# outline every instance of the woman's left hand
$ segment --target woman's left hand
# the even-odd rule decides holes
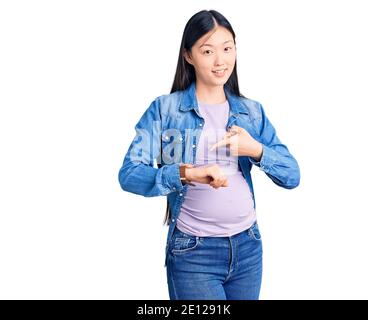
[[[230,151],[231,155],[236,156],[248,156],[254,158],[257,162],[261,159],[263,151],[263,145],[257,141],[244,129],[238,126],[233,125],[227,133],[226,133],[224,138],[215,144],[210,148],[210,152],[216,148],[223,146],[229,146]]]

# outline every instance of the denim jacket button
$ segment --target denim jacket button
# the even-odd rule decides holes
[[[183,196],[183,193],[181,193],[178,195]]]
[[[175,219],[173,219],[170,221],[175,222]]]

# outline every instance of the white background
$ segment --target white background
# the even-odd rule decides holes
[[[191,16],[202,9],[217,9],[231,22],[236,34],[240,91],[247,97],[261,102],[278,135],[298,161],[301,171],[301,183],[296,189],[288,190],[278,187],[257,166],[252,169],[259,224],[263,239],[265,265],[260,299],[368,299],[368,245],[367,166],[367,98],[368,55],[365,1],[158,1],[121,1],[3,1],[0,5],[0,198],[0,299],[169,299],[164,264],[164,250],[168,227],[163,225],[166,197],[146,198],[122,191],[118,182],[118,171],[134,133],[134,126],[148,106],[157,96],[169,93],[174,76],[184,26]]]

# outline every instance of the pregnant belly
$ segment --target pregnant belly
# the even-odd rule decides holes
[[[252,196],[248,185],[241,172],[239,171],[234,174],[227,176],[229,184],[229,186],[216,189],[207,184],[202,184],[198,183],[194,186],[188,186],[187,192],[181,208],[181,219],[193,219],[205,222],[227,224],[225,223],[234,224],[239,223],[254,210]]]

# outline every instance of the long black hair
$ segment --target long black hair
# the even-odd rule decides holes
[[[178,91],[185,90],[192,82],[196,80],[195,70],[193,66],[187,62],[184,56],[185,51],[191,54],[192,47],[198,39],[218,26],[221,26],[227,29],[232,35],[234,40],[234,44],[236,44],[235,37],[235,33],[230,23],[222,14],[215,10],[202,10],[193,15],[188,21],[184,29],[180,47],[178,61],[175,75],[172,87],[170,93]],[[239,90],[236,60],[232,73],[227,81],[224,85],[231,93],[240,97],[244,97]],[[165,214],[164,225],[169,224],[170,214],[169,204],[167,201],[166,216]]]
[[[175,75],[170,94],[179,90],[185,90],[192,82],[196,80],[195,70],[193,66],[186,61],[184,57],[184,50],[191,54],[192,47],[198,39],[219,25],[227,29],[232,35],[234,40],[234,44],[236,44],[235,33],[229,22],[222,14],[215,10],[202,10],[195,14],[190,18],[185,26],[180,47],[178,61]],[[232,93],[240,97],[244,97],[239,91],[237,71],[237,65],[235,60],[233,71],[227,82],[225,83],[225,87]]]

